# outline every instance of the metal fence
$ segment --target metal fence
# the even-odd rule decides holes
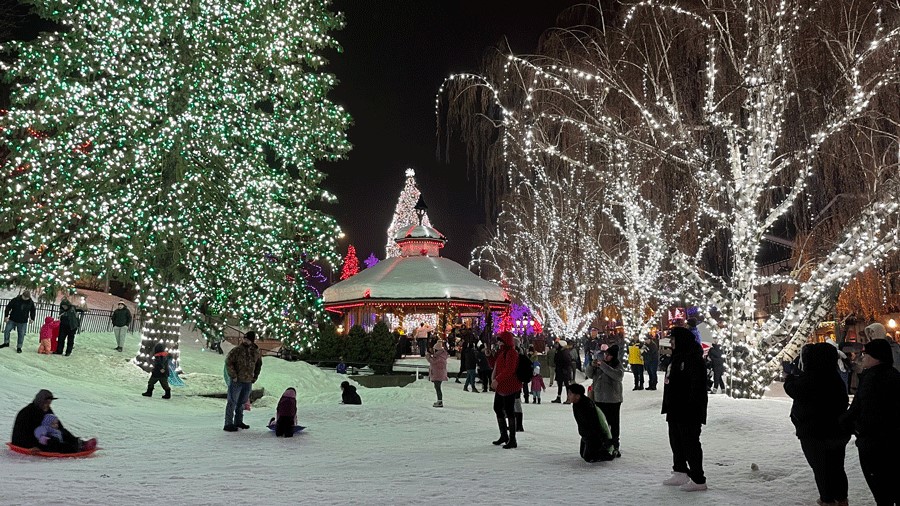
[[[79,332],[112,332],[111,317],[113,310],[90,309],[82,310],[75,308],[81,320]],[[45,318],[50,317],[58,319],[60,315],[59,305],[57,304],[35,302],[36,312],[34,322],[29,322],[27,329],[28,333],[38,334]],[[129,332],[141,331],[142,326],[142,318],[140,314],[132,314],[132,320],[129,326]],[[0,299],[0,306],[5,314],[6,308],[11,299]],[[3,317],[4,327],[6,319]]]

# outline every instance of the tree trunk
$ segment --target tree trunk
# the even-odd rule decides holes
[[[180,307],[167,302],[161,297],[157,295],[160,291],[152,290],[142,303],[145,318],[141,334],[141,348],[133,362],[144,370],[149,372],[153,366],[153,350],[157,343],[163,342],[169,355],[174,359],[177,367],[179,360],[179,342],[182,313]]]

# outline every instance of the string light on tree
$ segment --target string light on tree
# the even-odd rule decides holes
[[[349,149],[345,133],[350,117],[326,97],[336,79],[321,69],[326,62],[319,52],[339,47],[328,33],[342,25],[342,17],[329,11],[329,1],[233,0],[206,2],[99,0],[86,5],[60,0],[33,0],[36,13],[66,28],[56,33],[43,33],[34,41],[8,43],[4,48],[17,57],[0,65],[11,83],[11,109],[0,118],[0,136],[10,151],[0,185],[0,274],[4,282],[67,288],[78,278],[98,275],[136,284],[147,323],[136,362],[147,369],[153,341],[163,340],[177,357],[179,323],[185,316],[207,332],[223,331],[206,316],[236,318],[241,324],[286,340],[284,345],[300,349],[316,337],[323,304],[305,285],[299,261],[303,253],[335,263],[336,222],[308,204],[334,198],[318,187],[323,175],[314,167],[315,161],[340,159]],[[48,135],[21,135],[30,129]]]
[[[415,173],[414,169],[410,168],[405,171],[406,178],[405,183],[398,200],[392,219],[391,223],[387,231],[386,254],[385,258],[392,258],[400,255],[400,250],[395,241],[397,233],[402,229],[410,225],[414,225],[420,223],[415,212],[415,206],[419,199],[421,194],[415,180]],[[427,213],[423,217],[421,224],[425,226],[431,226]]]
[[[355,248],[352,244],[348,246],[348,250],[343,262],[342,271],[340,279],[343,280],[347,279],[355,275],[359,272],[359,262]]]

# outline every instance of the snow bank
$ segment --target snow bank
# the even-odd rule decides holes
[[[434,398],[432,384],[422,380],[402,388],[360,389],[363,406],[339,406],[339,384],[346,377],[302,363],[265,358],[259,384],[269,392],[244,418],[252,429],[233,434],[222,432],[224,401],[196,395],[224,390],[222,355],[201,351],[200,343],[188,338],[182,347],[186,387],[174,390],[172,400],[141,397],[148,375],[129,363],[132,354],[115,352],[112,334],[78,335],[72,357],[36,355],[36,336],[29,335],[23,355],[10,348],[0,350],[0,406],[0,432],[10,434],[15,414],[41,388],[50,388],[58,398],[53,407],[67,427],[80,436],[98,436],[103,450],[85,460],[46,460],[0,451],[4,480],[0,493],[1,504],[267,504],[327,503],[358,504],[578,504],[588,502],[634,505],[812,505],[818,495],[788,418],[791,401],[780,398],[751,401],[712,396],[703,441],[710,491],[690,495],[659,484],[669,474],[671,462],[663,416],[659,415],[661,391],[627,392],[622,412],[622,458],[609,463],[587,464],[578,457],[578,438],[570,407],[549,402],[556,394],[546,391],[543,405],[525,405],[525,432],[519,436],[519,449],[503,450],[489,444],[497,435],[491,394],[465,392],[454,382],[444,383],[444,409],[430,408]],[[288,385],[298,388],[298,418],[309,430],[292,439],[277,439],[265,428],[278,397]],[[873,504],[861,474],[855,449],[850,445],[846,463],[851,484],[850,504]],[[137,350],[137,336],[130,335],[126,349]]]

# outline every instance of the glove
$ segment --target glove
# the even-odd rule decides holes
[[[39,443],[42,445],[46,446],[47,445],[49,441],[49,437],[45,435],[46,436],[41,436],[39,439]]]

